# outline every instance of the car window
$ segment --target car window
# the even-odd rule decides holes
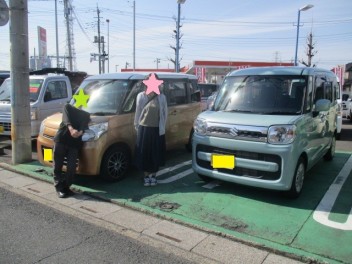
[[[68,97],[66,81],[51,81],[48,85],[46,93],[46,101],[61,99],[66,98]],[[35,92],[36,88],[32,87],[30,88],[34,90]]]
[[[39,96],[42,85],[44,81],[43,79],[30,79],[29,82],[30,100],[34,102],[37,101]]]
[[[168,81],[164,81],[164,84],[163,89],[167,99],[168,106],[180,105],[188,103],[187,102],[187,95],[186,91],[187,85],[184,81],[180,81],[176,80],[175,81],[171,80],[166,80]]]

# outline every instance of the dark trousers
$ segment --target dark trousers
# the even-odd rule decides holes
[[[75,147],[71,147],[65,144],[61,143],[55,143],[53,154],[54,154],[54,185],[57,191],[63,191],[71,186],[73,182],[76,169],[76,164],[78,156],[78,149]],[[62,170],[65,156],[67,161],[66,168],[66,174]]]

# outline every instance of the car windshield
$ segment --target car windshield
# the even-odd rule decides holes
[[[6,79],[2,84],[0,87],[0,100],[2,101],[6,100],[10,100],[11,88],[11,83],[10,79]]]
[[[306,80],[304,77],[292,76],[274,76],[229,76],[224,81],[214,104],[214,110],[217,111],[240,112],[266,114],[284,114],[291,115],[300,114],[302,111],[302,102],[304,102],[304,97],[306,86]]]
[[[78,94],[81,89],[83,89],[84,93],[89,96],[87,103],[87,106],[82,106],[82,109],[92,114],[97,115],[110,115],[114,114],[119,113],[123,102],[128,94],[130,86],[130,81],[122,80],[85,80],[75,94]],[[70,104],[74,105],[76,101],[72,97]]]
[[[29,83],[30,101],[33,102],[37,101],[43,81],[43,79],[31,79],[30,78]],[[11,79],[6,79],[3,83],[0,88],[0,101],[11,101]]]

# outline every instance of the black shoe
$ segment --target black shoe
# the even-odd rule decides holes
[[[57,194],[59,198],[66,198],[67,196],[67,194],[61,191],[57,191]]]
[[[75,195],[75,192],[74,192],[69,188],[65,189],[64,191],[67,196],[71,196]]]
[[[63,188],[63,192],[68,196],[71,196],[75,195],[75,192],[74,192],[70,189],[71,188],[67,186]]]

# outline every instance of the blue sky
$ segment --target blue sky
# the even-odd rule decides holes
[[[313,8],[301,13],[301,22],[298,55],[298,59],[308,60],[305,54],[307,36],[312,30],[316,53],[312,61],[319,67],[329,69],[337,65],[352,62],[352,0],[248,0],[244,1],[230,0],[187,0],[181,7],[181,39],[182,47],[180,51],[181,67],[191,65],[194,60],[231,61],[274,61],[291,62],[294,58],[298,9],[308,4],[314,4]],[[72,0],[74,11],[74,42],[77,70],[86,71],[90,74],[98,74],[98,61],[90,62],[90,53],[98,53],[98,47],[93,42],[97,32],[97,5],[100,9],[101,25],[101,33],[107,42],[108,24],[105,19],[110,19],[109,29],[110,72],[120,71],[128,62],[132,68],[133,58],[133,1],[121,0]],[[177,0],[135,0],[136,13],[136,68],[156,68],[156,58],[160,59],[159,68],[174,68],[173,64],[167,59],[174,58],[174,52],[169,46],[176,46],[172,31],[176,29]],[[34,55],[34,48],[38,53],[37,25],[47,29],[47,42],[48,55],[56,56],[55,27],[55,0],[28,0],[29,40],[29,54]],[[0,28],[0,70],[9,69],[10,65],[9,46],[9,24]],[[59,39],[60,55],[64,55],[66,51],[66,33],[63,9],[63,2],[58,0]]]

